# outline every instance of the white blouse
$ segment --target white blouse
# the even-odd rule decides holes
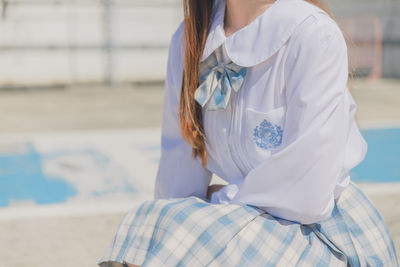
[[[225,36],[223,24],[226,0],[214,0],[212,24],[202,56],[202,62],[218,47],[223,46],[224,60],[229,59],[238,65],[247,67],[247,74],[241,88],[236,94],[233,90],[226,109],[210,110],[203,106],[203,119],[208,157],[207,169],[202,167],[200,159],[191,157],[191,148],[183,139],[179,128],[178,109],[182,78],[184,54],[183,21],[172,37],[169,50],[162,122],[161,156],[155,186],[155,198],[164,198],[196,196],[204,199],[213,172],[229,183],[211,196],[211,203],[250,204],[261,208],[274,216],[305,224],[317,222],[330,216],[337,198],[350,181],[349,171],[363,160],[367,150],[367,145],[354,120],[356,105],[347,87],[348,75],[347,47],[339,27],[323,10],[304,0],[277,0],[251,23],[229,36]],[[259,134],[266,134],[265,129],[279,138],[279,142],[266,143],[259,138]]]

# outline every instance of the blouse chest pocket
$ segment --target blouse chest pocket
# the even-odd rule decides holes
[[[251,108],[246,108],[245,113],[246,111],[245,126],[246,130],[245,139],[246,139],[245,144],[248,156],[250,160],[252,167],[255,167],[260,162],[267,157],[281,146],[284,129],[283,130],[286,110],[284,106],[266,112],[258,111]]]

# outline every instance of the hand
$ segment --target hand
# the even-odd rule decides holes
[[[218,191],[226,185],[218,184],[211,184],[213,185],[208,186],[207,194],[206,198],[209,200],[211,200],[211,196],[212,194],[213,193]]]

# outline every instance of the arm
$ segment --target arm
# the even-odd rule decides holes
[[[192,158],[192,151],[191,146],[184,141],[180,131],[178,113],[183,67],[183,25],[182,23],[171,39],[168,56],[167,72],[165,84],[162,121],[161,152],[161,158],[159,163],[155,186],[155,190],[154,194],[155,198],[164,198],[179,197],[196,196],[202,198],[206,197],[207,188],[210,182],[212,173],[206,169],[202,167],[200,160]]]
[[[334,207],[334,190],[343,170],[350,119],[348,99],[346,95],[348,75],[347,48],[345,41],[337,25],[328,19],[320,20],[312,16],[293,36],[288,48],[289,53],[284,68],[287,107],[281,149],[248,173],[243,182],[224,189],[228,192],[237,191],[230,203],[243,203],[258,206],[262,208],[272,215],[289,220],[306,224],[315,222],[329,217]]]

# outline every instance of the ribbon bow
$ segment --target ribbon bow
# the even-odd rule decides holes
[[[232,89],[236,92],[241,88],[247,71],[247,67],[242,67],[234,63],[230,59],[227,63],[222,63],[221,58],[223,46],[222,45],[217,49],[204,61],[200,64],[200,84],[196,90],[194,96],[195,100],[203,107],[209,102],[208,106],[208,110],[225,109],[228,103]]]

